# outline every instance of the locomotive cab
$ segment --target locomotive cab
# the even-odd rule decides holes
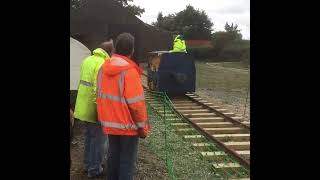
[[[180,95],[184,94],[188,92],[195,92],[196,71],[194,62],[193,57],[186,53],[176,52],[158,51],[148,53],[148,83],[149,89],[157,91],[165,92],[170,95]]]

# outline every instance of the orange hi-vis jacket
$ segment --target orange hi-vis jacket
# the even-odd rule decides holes
[[[143,128],[145,134],[147,134],[150,128],[147,118],[145,99],[140,77],[142,70],[130,59],[121,55],[113,54],[110,60],[105,62],[102,66],[98,74],[97,81],[97,104],[98,118],[101,123],[104,134],[133,136],[138,135],[137,128]]]

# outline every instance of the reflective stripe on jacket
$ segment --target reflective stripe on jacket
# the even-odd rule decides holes
[[[140,78],[141,70],[133,61],[126,57],[115,54],[110,59],[110,61],[106,61],[102,66],[98,74],[97,91],[97,104],[98,118],[102,125],[103,131],[105,134],[118,135],[126,135],[130,136],[137,135],[137,128],[143,128],[145,133],[147,134],[150,128],[148,123],[144,93]]]
[[[93,55],[88,57],[82,62],[80,72],[80,79],[74,114],[75,118],[79,119],[80,120],[93,123],[97,121],[96,98],[96,78],[99,70],[105,60],[109,58],[109,55],[103,49],[99,48],[93,51]]]

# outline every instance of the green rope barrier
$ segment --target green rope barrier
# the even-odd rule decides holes
[[[165,93],[147,90],[145,90],[148,115],[151,126],[151,131],[150,135],[146,140],[147,145],[165,162],[169,179],[175,180],[178,179],[218,179],[241,178],[249,177],[250,171],[240,165],[238,168],[219,168],[222,170],[214,169],[212,164],[216,162],[220,162],[225,164],[230,163],[240,164],[227,154],[219,156],[215,156],[215,160],[208,160],[202,157],[199,151],[193,148],[193,143],[187,140],[182,138],[181,134],[186,135],[200,135],[197,131],[191,127],[181,114],[175,111],[173,104],[170,99]],[[204,152],[224,152],[218,147],[219,146],[203,137],[200,140],[201,143],[205,143],[209,146],[204,146],[202,150]],[[176,127],[175,127],[170,123],[175,122],[186,123],[188,129],[184,132],[178,132]]]

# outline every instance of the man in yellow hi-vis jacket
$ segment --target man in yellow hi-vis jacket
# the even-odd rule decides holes
[[[185,41],[182,35],[177,35],[175,39],[174,40],[173,45],[173,49],[169,51],[172,52],[182,52],[186,53],[187,52],[186,50],[186,46]]]
[[[97,75],[100,68],[105,61],[109,59],[113,50],[113,44],[112,39],[111,41],[105,42],[100,45],[100,47],[94,50],[91,56],[88,57],[82,62],[80,70],[80,79],[74,114],[75,118],[86,123],[84,158],[84,168],[87,173],[89,178],[99,176],[102,174],[103,170],[102,166],[103,156],[103,136],[100,124],[97,120],[96,99],[96,89]]]

